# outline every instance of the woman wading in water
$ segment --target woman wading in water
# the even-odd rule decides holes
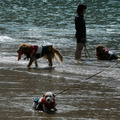
[[[81,53],[84,46],[86,42],[86,26],[84,16],[85,12],[87,8],[88,7],[84,4],[79,4],[77,8],[77,12],[76,10],[77,14],[77,16],[75,18],[75,22],[76,36],[76,41],[77,39],[76,43],[77,41],[76,45],[75,58],[76,60],[80,60],[81,58]]]

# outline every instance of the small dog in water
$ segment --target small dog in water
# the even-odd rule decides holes
[[[18,51],[17,50],[18,54],[18,62],[21,58],[22,53],[23,54],[26,55],[27,60],[28,59],[30,58],[29,64],[26,66],[29,67],[32,65],[33,61],[35,62],[35,66],[38,67],[37,59],[43,57],[47,59],[48,59],[49,63],[49,66],[52,66],[53,65],[52,61],[55,57],[56,55],[61,63],[63,60],[63,58],[59,51],[55,49],[52,45],[45,46],[31,45],[29,45],[24,43],[20,45]]]
[[[98,60],[118,60],[120,57],[120,56],[115,53],[114,53],[110,51],[106,48],[105,47],[104,45],[100,44],[96,47],[96,55]]]
[[[57,105],[55,99],[55,94],[54,94],[51,92],[47,92],[42,96],[44,97],[39,98],[41,97],[36,97],[34,100],[33,107],[35,110],[39,110],[47,113],[54,113],[58,110],[54,107]]]

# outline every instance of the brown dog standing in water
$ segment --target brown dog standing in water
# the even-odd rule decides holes
[[[54,65],[53,64],[52,61],[55,57],[56,56],[57,56],[59,61],[62,62],[63,60],[63,58],[59,51],[55,49],[52,45],[45,46],[31,45],[29,45],[24,43],[20,45],[18,51],[17,50],[18,54],[18,62],[21,58],[21,55],[24,54],[28,60],[29,58],[30,60],[27,66],[28,67],[30,67],[32,65],[33,61],[35,62],[35,66],[38,67],[37,59],[42,58],[40,57],[45,57],[43,58],[48,59],[49,65],[50,66]]]

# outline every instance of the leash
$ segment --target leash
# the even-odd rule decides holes
[[[57,95],[62,93],[70,89],[71,88],[73,87],[68,87],[68,88],[63,90],[60,92],[54,95],[58,96]]]
[[[89,58],[90,58],[90,55],[87,49],[86,44],[84,46],[85,50],[84,48],[85,52],[85,56],[87,59],[87,53]]]
[[[103,72],[111,68],[119,63],[119,60],[118,62],[110,66],[105,69],[98,72],[93,75],[92,75],[89,77],[85,79],[87,80]]]
[[[103,72],[106,70],[107,70],[118,64],[120,61],[118,61],[118,62],[110,66],[105,69],[98,72],[85,79],[86,80],[87,80]],[[70,86],[72,87],[69,87],[56,94],[56,97],[57,95],[69,90],[69,89],[74,88],[74,86]]]

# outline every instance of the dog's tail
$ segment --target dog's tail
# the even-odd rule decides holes
[[[60,52],[53,47],[52,47],[54,51],[55,55],[61,63],[63,62],[63,58]]]

